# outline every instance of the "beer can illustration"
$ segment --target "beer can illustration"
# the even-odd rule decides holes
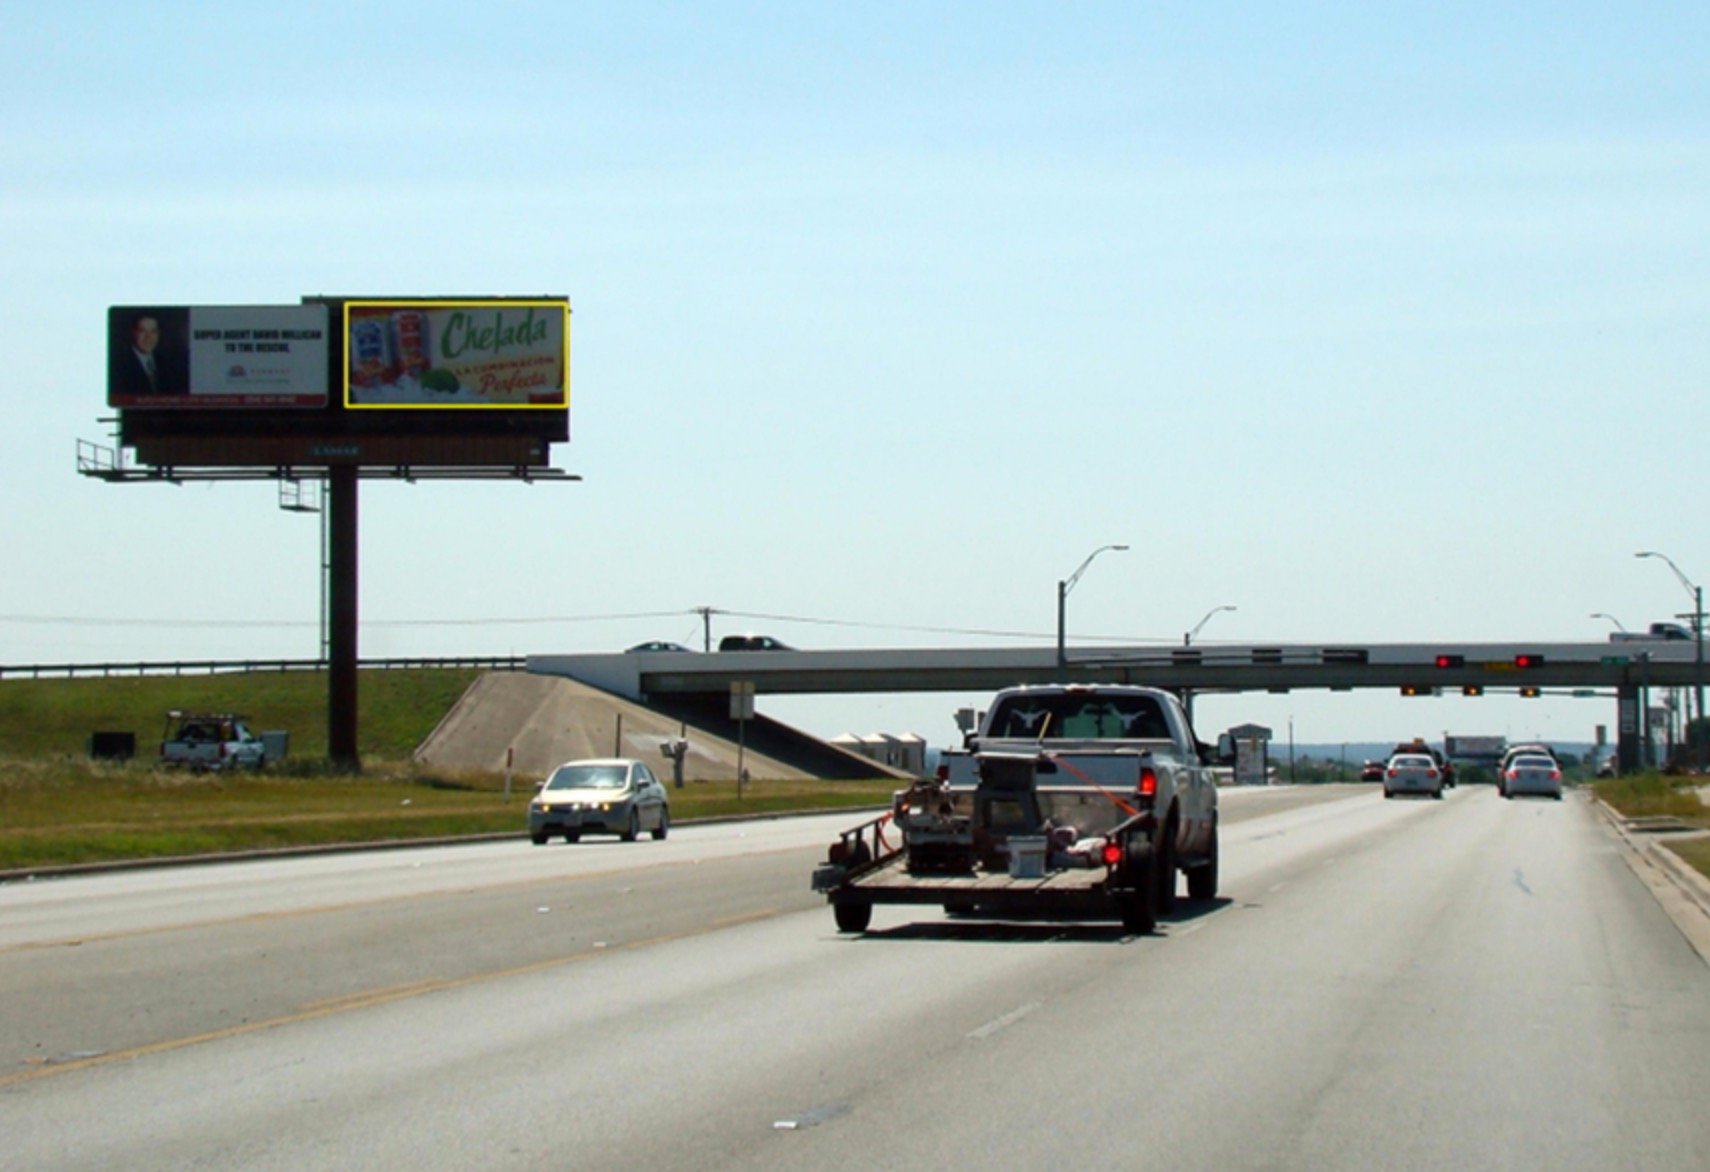
[[[356,386],[371,388],[393,381],[396,377],[389,329],[384,319],[375,317],[362,317],[352,321],[350,328],[351,382]]]
[[[428,338],[428,326],[426,315],[420,310],[409,309],[397,311],[392,314],[392,326],[396,344],[397,367],[401,375],[419,380],[426,372],[430,364]]]

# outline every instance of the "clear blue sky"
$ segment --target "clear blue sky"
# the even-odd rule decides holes
[[[1175,641],[1217,604],[1204,641],[1580,639],[1674,615],[1690,601],[1666,566],[1631,554],[1659,548],[1699,581],[1710,576],[1701,469],[1710,433],[1710,9],[1701,4],[522,4],[92,4],[73,1],[9,23],[0,91],[0,319],[13,415],[2,434],[0,662],[315,654],[319,595],[316,521],[278,510],[273,485],[112,486],[75,475],[75,439],[105,439],[103,314],[109,304],[289,304],[305,294],[567,293],[574,304],[572,441],[555,455],[580,485],[365,485],[362,498],[363,655],[572,652],[699,637],[698,606],[719,607],[713,635],[759,628],[799,646],[1045,645],[1053,639],[1055,587],[1093,547],[1115,542],[1070,595],[1072,640]],[[1202,725],[1266,722],[1310,742],[1449,731],[1588,739],[1612,703],[1301,695],[1204,701]],[[913,730],[942,745],[966,696],[833,699],[762,705],[819,733]]]

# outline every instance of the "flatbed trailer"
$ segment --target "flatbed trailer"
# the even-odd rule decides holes
[[[840,931],[859,933],[868,928],[875,904],[940,905],[948,911],[989,915],[1119,920],[1133,932],[1148,933],[1155,929],[1157,880],[1152,842],[1156,819],[1148,811],[1125,820],[1109,833],[1102,861],[1092,866],[1046,867],[1036,874],[976,867],[964,871],[911,870],[909,850],[897,838],[889,813],[843,833],[830,851],[830,860],[814,871],[813,889],[827,895]]]

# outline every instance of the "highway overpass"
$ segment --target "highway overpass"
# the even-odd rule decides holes
[[[1394,689],[1462,691],[1605,694],[1617,700],[1618,747],[1623,769],[1637,766],[1639,713],[1646,688],[1700,686],[1704,670],[1697,642],[1659,639],[1618,642],[1382,643],[1316,643],[1183,646],[1151,645],[1074,650],[1060,669],[1055,648],[966,648],[716,652],[646,652],[528,656],[528,671],[568,677],[632,699],[727,695],[734,685],[751,686],[755,695],[989,691],[1016,684],[1068,681],[1134,683],[1192,692]]]

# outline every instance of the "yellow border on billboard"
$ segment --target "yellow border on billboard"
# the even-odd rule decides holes
[[[571,306],[568,298],[511,298],[496,297],[483,299],[425,299],[391,298],[345,300],[343,304],[340,345],[343,373],[344,407],[351,410],[420,411],[463,410],[568,411],[571,399]],[[469,308],[560,308],[563,314],[563,360],[564,382],[562,403],[354,403],[351,398],[350,330],[352,309],[371,309],[388,307],[422,309]]]

